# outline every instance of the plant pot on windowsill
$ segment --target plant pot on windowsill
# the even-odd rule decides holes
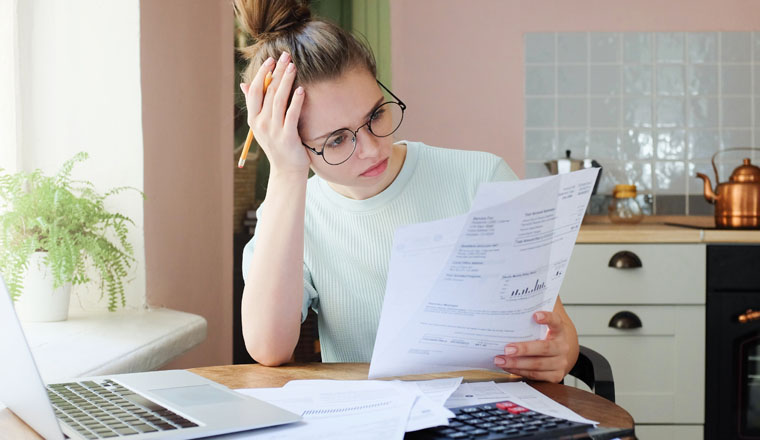
[[[67,319],[69,301],[57,293],[60,288],[67,297],[71,286],[91,282],[90,273],[99,278],[102,295],[108,298],[108,309],[113,311],[120,305],[125,306],[124,280],[134,259],[132,245],[127,241],[128,226],[133,221],[122,214],[109,212],[103,202],[110,196],[131,188],[123,187],[113,189],[101,196],[88,181],[72,181],[70,175],[74,164],[88,158],[87,153],[80,153],[65,163],[55,176],[47,177],[39,170],[8,175],[0,173],[0,269],[22,320],[41,321]],[[65,312],[48,312],[35,309],[55,304],[65,307]]]
[[[23,279],[23,294],[19,296],[15,304],[16,313],[23,322],[47,322],[62,321],[68,318],[71,283],[66,283],[58,288],[54,288],[54,282],[51,271],[46,262],[47,252],[36,252],[30,257],[27,270]]]

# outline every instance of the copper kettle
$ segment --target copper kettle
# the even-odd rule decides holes
[[[717,187],[713,193],[709,177],[702,173],[695,175],[704,180],[704,196],[708,202],[716,204],[715,211],[715,221],[717,228],[760,228],[760,168],[752,164],[749,158],[743,159],[743,163],[732,172],[728,182],[720,183],[717,168],[715,164],[715,157],[719,154],[727,151],[748,150],[757,150],[743,147],[727,149],[716,153],[712,156],[712,165],[715,172]]]

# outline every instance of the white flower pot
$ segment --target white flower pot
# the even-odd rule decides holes
[[[66,320],[68,315],[71,286],[70,282],[57,289],[53,289],[53,278],[49,268],[44,262],[45,252],[35,252],[30,258],[28,269],[23,280],[23,287],[22,292],[15,303],[15,309],[20,320],[27,322],[49,322]]]

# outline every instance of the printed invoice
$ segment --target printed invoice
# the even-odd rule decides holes
[[[549,311],[553,309],[591,193],[598,170],[593,168],[544,178],[482,184],[468,213],[462,216],[401,227],[395,232],[383,307],[369,372],[370,378],[478,368],[493,369],[493,357],[502,353],[506,343],[542,339],[547,328],[532,321],[532,314],[539,310]]]

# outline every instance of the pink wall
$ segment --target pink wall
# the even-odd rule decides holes
[[[472,1],[450,0],[391,0],[392,89],[410,106],[397,138],[418,140],[437,146],[490,151],[503,157],[520,176],[524,175],[523,129],[524,119],[524,73],[523,34],[527,32],[566,31],[747,31],[760,29],[760,2],[753,0],[673,0],[665,2],[658,0],[482,0]]]
[[[152,306],[163,306],[204,316],[208,323],[208,337],[204,343],[169,364],[168,369],[232,363],[232,300],[233,100],[233,12],[228,0],[161,0],[140,2],[141,59],[144,145],[145,237],[147,302]]]

